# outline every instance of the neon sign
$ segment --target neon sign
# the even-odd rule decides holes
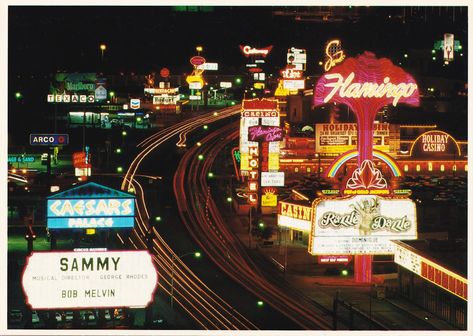
[[[248,141],[263,142],[281,141],[283,137],[282,129],[277,126],[253,126],[248,128]]]
[[[240,48],[243,54],[247,57],[249,57],[253,55],[261,55],[264,57],[266,57],[268,53],[272,50],[273,46],[272,45],[264,48],[259,49],[253,48],[247,45],[243,46],[244,45],[240,45]]]
[[[417,89],[417,85],[413,83],[401,83],[397,85],[390,82],[390,77],[385,77],[381,84],[377,84],[376,82],[352,83],[354,79],[355,75],[352,71],[346,79],[339,73],[330,74],[324,75],[327,80],[336,79],[336,82],[326,83],[324,87],[330,87],[334,89],[323,99],[325,103],[329,102],[336,93],[342,98],[383,98],[384,96],[387,98],[394,98],[392,104],[395,107],[402,97],[409,98]]]
[[[80,228],[100,228],[133,227],[134,223],[134,199],[49,199],[47,202],[47,223],[48,228],[53,229]]]
[[[467,300],[467,291],[468,283],[467,279],[461,276],[418,254],[407,245],[401,242],[397,241],[393,243],[395,247],[394,254],[394,262],[416,274],[424,278],[442,288],[452,293],[465,300]]]
[[[280,71],[281,75],[284,79],[298,79],[302,78],[303,74],[303,72],[299,70],[296,70],[291,68],[287,68],[285,69]]]
[[[302,220],[309,221],[312,219],[312,208],[310,207],[284,202],[279,202],[280,206],[280,208],[279,215],[286,216],[293,218]]]
[[[429,131],[422,134],[413,142],[410,152],[410,157],[424,157],[429,158],[433,157],[438,158],[442,157],[445,158],[450,158],[450,159],[455,157],[460,158],[461,156],[461,150],[459,145],[457,141],[449,134],[442,131],[433,130],[435,131]]]
[[[316,200],[313,206],[314,212],[311,236],[309,243],[309,252],[314,255],[337,254],[393,254],[393,248],[389,240],[396,239],[417,239],[417,226],[416,205],[412,200],[399,198],[387,198],[371,195],[358,195],[349,198],[339,199],[328,199]]]
[[[205,58],[204,58],[200,56],[194,56],[190,59],[190,63],[195,66],[198,66],[204,64],[206,62]]]
[[[359,153],[358,160],[359,164],[367,159],[372,159],[373,131],[373,125],[376,114],[383,106],[390,104],[396,106],[399,102],[419,106],[419,93],[415,79],[399,67],[395,66],[389,59],[384,58],[378,59],[372,52],[365,52],[356,58],[347,58],[337,69],[335,73],[329,72],[320,78],[314,90],[314,106],[326,104],[331,101],[346,105],[353,110],[357,118],[358,126],[358,149]]]
[[[345,58],[345,54],[344,53],[342,49],[341,51],[341,44],[339,40],[333,40],[329,42],[328,42],[326,46],[325,51],[326,55],[328,58],[324,65],[325,72],[326,71],[328,71],[337,64],[342,62]]]

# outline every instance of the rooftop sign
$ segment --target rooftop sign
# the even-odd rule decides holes
[[[47,227],[50,229],[72,229],[95,228],[133,228],[134,224],[134,206],[135,200],[134,195],[129,194],[116,190],[92,182],[54,195],[48,198],[47,203]]]
[[[249,57],[255,55],[262,55],[260,56],[266,57],[272,49],[273,47],[272,45],[264,48],[259,48],[261,49],[254,48],[248,45],[242,46],[244,45],[240,45],[240,48],[243,54],[247,57]]]

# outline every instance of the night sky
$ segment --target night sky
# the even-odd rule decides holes
[[[336,22],[305,20],[296,20],[294,15],[275,15],[273,11],[296,12],[328,11],[328,7],[267,7],[232,6],[205,8],[198,12],[175,11],[172,7],[126,6],[10,6],[8,13],[9,119],[9,139],[21,141],[43,121],[41,114],[51,110],[45,100],[51,77],[55,72],[103,72],[104,76],[135,73],[144,75],[168,67],[173,75],[188,73],[193,69],[188,59],[196,54],[195,46],[202,45],[204,49],[202,55],[210,62],[218,62],[219,69],[215,74],[243,75],[247,73],[245,66],[247,60],[238,48],[241,43],[258,48],[274,45],[266,60],[265,71],[278,76],[279,70],[286,65],[286,50],[291,47],[307,49],[307,75],[320,75],[323,69],[317,63],[324,59],[325,43],[334,38],[340,38],[347,57],[354,57],[366,50],[374,52],[378,57],[387,57],[420,80],[434,77],[466,81],[468,46],[467,8],[440,7],[331,7],[340,20]],[[420,119],[411,122],[440,122],[447,130],[465,138],[467,130],[466,122],[466,101],[455,110],[459,115],[455,118],[431,110],[416,114]],[[444,67],[442,53],[437,51],[437,61],[433,62],[431,51],[435,42],[443,39],[443,33],[454,33],[463,47],[464,57],[455,56],[455,61]],[[99,47],[103,43],[108,45],[102,65]],[[22,92],[22,100],[15,100],[14,92]],[[14,126],[21,122],[25,127],[21,130]],[[408,60],[404,59],[405,52],[411,55]]]
[[[365,50],[370,50],[381,56],[399,59],[410,49],[431,49],[435,40],[441,40],[445,32],[454,33],[466,49],[467,45],[467,10],[456,9],[454,22],[452,8],[437,11],[428,6],[426,19],[424,9],[395,7],[363,7],[344,9],[349,12],[362,14],[356,24],[346,16],[343,22],[317,22],[297,21],[292,17],[274,16],[272,12],[282,7],[214,7],[211,12],[176,12],[170,7],[54,7],[50,6],[38,7],[9,7],[9,63],[12,73],[29,74],[54,72],[58,70],[77,71],[96,71],[100,64],[99,43],[107,44],[105,58],[109,72],[131,71],[141,73],[158,70],[164,66],[168,66],[173,74],[189,71],[189,58],[195,54],[195,46],[200,44],[204,46],[203,54],[209,62],[219,62],[221,72],[233,73],[246,62],[238,47],[239,43],[258,47],[275,45],[267,60],[269,65],[280,69],[285,63],[285,54],[288,47],[294,46],[307,49],[308,57],[308,73],[320,71],[316,63],[323,58],[324,43],[331,38],[340,38],[347,55],[355,55]],[[285,7],[291,10],[308,9],[303,7]],[[402,13],[406,13],[406,24],[402,24]],[[462,76],[462,71],[458,71],[458,76]]]

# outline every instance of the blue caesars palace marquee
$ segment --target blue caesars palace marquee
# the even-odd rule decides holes
[[[103,229],[126,228],[133,228],[134,224],[135,206],[135,196],[127,193],[112,189],[96,183],[91,182],[86,184],[61,192],[49,197],[47,201],[47,225],[48,229],[83,229],[90,228]]]

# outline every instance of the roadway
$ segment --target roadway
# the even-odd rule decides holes
[[[153,155],[159,146],[178,137],[177,147],[185,147],[188,133],[205,124],[214,122],[233,115],[239,113],[239,107],[225,109],[216,113],[212,112],[188,119],[160,131],[138,144],[139,154],[134,158],[123,179],[122,190],[130,191],[136,194],[136,219],[135,228],[129,236],[117,234],[122,243],[133,246],[137,249],[150,249],[153,253],[153,257],[157,267],[159,276],[158,291],[166,292],[169,296],[173,291],[173,303],[190,316],[198,328],[224,330],[251,330],[258,329],[254,324],[237,311],[220,296],[202,282],[182,260],[160,234],[156,228],[150,224],[151,217],[146,198],[145,189],[136,177],[138,171],[146,158]]]
[[[239,134],[239,123],[235,122],[212,133],[201,141],[202,146],[189,149],[182,159],[174,177],[174,190],[182,220],[193,237],[209,257],[230,277],[286,316],[303,329],[309,330],[330,329],[332,320],[329,312],[309,299],[280,279],[275,277],[253,254],[248,252],[246,248],[225,223],[211,195],[210,188],[207,182],[208,174],[213,163],[219,152],[227,145],[236,139]],[[202,161],[198,159],[198,154],[202,154],[206,159]]]

